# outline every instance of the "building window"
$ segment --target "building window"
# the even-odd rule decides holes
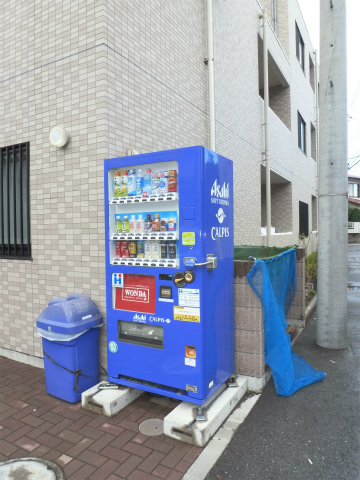
[[[300,65],[303,71],[305,71],[305,45],[301,35],[298,27],[296,23],[296,55],[298,59]]]
[[[359,198],[359,184],[350,183],[348,186],[349,188],[349,197]]]
[[[0,148],[0,258],[12,258],[31,259],[30,231],[30,213],[29,190],[29,171],[30,143],[22,143],[16,145]]]
[[[306,123],[298,111],[298,146],[303,153],[306,154]]]
[[[309,211],[308,204],[303,202],[299,201],[299,236],[304,234],[307,238],[309,234]]]

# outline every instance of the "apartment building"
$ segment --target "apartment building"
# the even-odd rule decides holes
[[[98,306],[106,322],[103,169],[104,158],[126,155],[129,149],[142,153],[195,145],[209,146],[208,70],[206,1],[144,0],[30,0],[26,2],[6,2],[0,20],[0,59],[2,94],[0,98],[0,183],[2,193],[0,197],[0,300],[2,305],[0,355],[40,365],[42,356],[41,341],[36,332],[35,321],[52,297],[64,297],[74,292],[90,296]],[[234,230],[236,244],[264,245],[265,241],[266,214],[263,37],[263,8],[267,9],[269,20],[267,24],[269,91],[269,157],[271,173],[271,243],[280,246],[299,243],[299,234],[308,235],[310,247],[316,243],[317,219],[316,75],[317,63],[297,0],[212,0],[213,18],[215,90],[215,129],[216,151],[234,161],[235,207]],[[49,135],[54,126],[64,127],[71,136],[67,146],[59,148],[50,144]],[[106,363],[106,336],[104,328],[101,335],[101,360]]]

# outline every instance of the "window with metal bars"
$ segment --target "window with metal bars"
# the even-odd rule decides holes
[[[1,148],[0,149],[0,258],[8,258],[31,259],[30,226],[29,172],[30,154],[30,144],[28,142]]]

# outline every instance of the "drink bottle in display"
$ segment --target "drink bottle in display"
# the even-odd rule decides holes
[[[152,194],[152,170],[149,168],[147,168],[146,171],[144,178],[144,183],[143,194],[142,196],[146,196],[144,194],[148,194],[146,195],[148,196]]]
[[[168,231],[168,219],[163,217],[160,220],[160,231]]]
[[[144,241],[145,257],[146,258],[151,258],[151,242],[149,241]]]
[[[136,219],[135,215],[131,215],[131,218],[129,224],[129,232],[131,233],[135,233],[136,231]]]
[[[136,177],[136,195],[142,195],[144,186],[144,177],[142,173],[142,169],[138,169]]]
[[[124,170],[120,173],[122,173],[121,178],[120,197],[124,197],[128,196],[128,174],[127,170]]]
[[[152,194],[159,194],[160,183],[159,174],[157,173],[153,173],[152,176]]]
[[[161,194],[166,194],[168,191],[168,171],[162,171],[164,172],[160,172],[159,177],[160,177],[159,192]]]
[[[144,231],[144,221],[142,215],[143,214],[139,214],[138,218],[136,222],[136,233],[143,233]]]
[[[154,219],[152,223],[152,231],[160,231],[160,223],[159,214],[154,214]]]
[[[114,196],[116,197],[120,197],[121,189],[121,171],[117,170],[114,175]]]
[[[176,259],[176,242],[174,241],[170,241],[168,245],[168,257],[171,259]]]
[[[128,196],[135,196],[136,194],[136,171],[135,169],[131,169],[129,170],[128,171]]]
[[[124,216],[124,220],[122,222],[121,229],[122,233],[129,233],[130,224],[129,223],[128,216]]]
[[[151,244],[151,258],[154,259],[159,259],[160,257],[160,243],[156,241],[153,241]]]
[[[147,214],[147,217],[144,223],[144,229],[145,233],[150,233],[152,230],[152,223],[153,221],[151,217],[151,214]]]

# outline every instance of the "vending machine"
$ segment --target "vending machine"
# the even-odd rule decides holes
[[[233,207],[233,166],[231,161],[203,147],[199,146],[105,160],[106,280],[108,367],[108,381],[202,405],[234,374],[234,280]]]

